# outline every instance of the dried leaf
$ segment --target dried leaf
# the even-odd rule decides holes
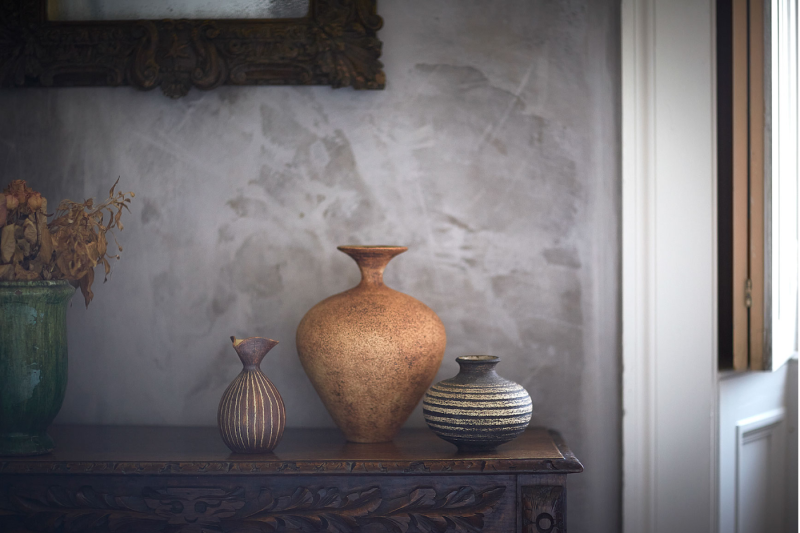
[[[57,217],[52,221],[51,221],[49,225],[51,228],[65,226],[69,224],[68,216],[67,215],[64,215]]]
[[[100,257],[105,257],[107,250],[107,243],[106,239],[105,234],[101,232],[98,234],[97,247],[97,252]]]
[[[93,269],[98,263],[98,256],[97,245],[96,241],[86,245],[87,260]]]
[[[42,205],[42,201],[43,199],[40,193],[34,191],[29,197],[27,201],[27,205],[31,212],[36,212],[40,210]]]
[[[85,304],[87,308],[89,304],[93,298],[93,293],[91,290],[91,286],[93,282],[94,278],[94,270],[87,270],[85,275],[79,281],[80,289],[83,295],[85,300]]]
[[[94,280],[94,269],[99,263],[103,264],[106,280],[111,268],[109,260],[113,257],[108,254],[108,239],[107,232],[115,228],[122,230],[121,215],[123,209],[129,211],[127,204],[134,197],[133,193],[116,192],[119,178],[109,191],[109,196],[105,201],[96,203],[92,198],[79,202],[63,200],[52,215],[53,220],[47,225],[47,201],[37,192],[32,189],[22,180],[12,181],[0,196],[4,211],[0,212],[4,238],[0,244],[0,259],[13,266],[13,278],[18,279],[31,279],[35,276],[45,279],[65,279],[80,287],[87,305],[93,297],[91,286]],[[109,212],[106,225],[105,212]]]
[[[56,254],[56,265],[60,272],[60,277],[71,279],[66,276],[70,272],[69,261],[67,255],[62,253],[63,254]]]
[[[35,224],[33,220],[29,217],[24,221],[23,226],[23,236],[26,241],[32,245],[37,243],[37,229]]]
[[[42,213],[37,213],[37,228],[40,238],[40,249],[37,258],[42,258],[43,262],[47,264],[51,263],[54,250],[51,233],[46,222],[46,216]]]
[[[14,276],[14,265],[7,264],[5,265],[0,265],[0,281],[8,281],[13,280]]]
[[[16,281],[33,281],[39,279],[39,274],[35,272],[24,269],[19,263],[14,266],[14,273]]]
[[[31,244],[24,238],[16,240],[17,247],[22,251],[23,257],[27,257],[31,255]]]
[[[0,233],[0,258],[4,264],[11,262],[16,246],[16,240],[14,236],[15,232],[15,225],[7,225],[2,228],[2,233]]]
[[[13,215],[15,218],[19,216],[29,216],[38,211],[45,209],[46,203],[40,193],[27,186],[24,180],[13,180],[6,188],[3,193],[7,215]],[[5,222],[7,224],[11,223],[8,216]]]
[[[43,269],[45,265],[43,260],[42,260],[37,256],[34,260],[29,262],[28,270],[35,272],[41,276]]]

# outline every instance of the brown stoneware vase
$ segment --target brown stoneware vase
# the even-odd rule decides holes
[[[361,269],[362,280],[356,287],[325,299],[309,310],[300,323],[297,332],[297,348],[301,363],[331,416],[349,441],[364,443],[385,442],[391,440],[408,417],[432,382],[441,363],[446,343],[445,329],[437,315],[422,302],[388,287],[383,283],[383,270],[393,257],[406,251],[407,247],[391,246],[339,246],[339,250],[353,258]]]
[[[259,365],[264,357],[279,341],[254,336],[243,340],[231,337],[234,348],[244,366],[243,370],[233,381],[224,392],[218,408],[218,424],[223,441],[233,451],[239,453],[261,453],[268,452],[275,448],[282,437],[285,426],[285,407],[281,396],[276,388],[260,370]]]

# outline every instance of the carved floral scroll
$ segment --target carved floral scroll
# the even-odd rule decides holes
[[[198,487],[186,486],[157,489],[146,487],[137,495],[119,495],[98,491],[86,485],[76,489],[53,485],[38,491],[11,489],[5,498],[0,498],[0,516],[17,517],[32,531],[69,531],[74,533],[127,532],[198,533],[208,531],[223,531],[229,533],[315,532],[348,533],[367,528],[371,531],[441,533],[471,533],[483,531],[484,517],[493,513],[506,489],[499,485],[480,490],[469,487],[453,487],[445,490],[426,486],[410,487],[404,496],[386,498],[378,485],[347,491],[331,487],[298,487],[281,491],[263,487],[256,498],[248,501],[244,487]]]

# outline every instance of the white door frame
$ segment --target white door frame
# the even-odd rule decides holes
[[[623,415],[623,524],[625,533],[664,533],[677,530],[704,533],[717,531],[717,297],[716,90],[715,13],[713,0],[622,0],[622,187]]]

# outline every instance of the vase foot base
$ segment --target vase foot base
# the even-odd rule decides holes
[[[458,446],[458,453],[467,453],[471,454],[478,453],[491,453],[496,451],[498,446],[479,447],[463,446]]]
[[[373,437],[353,436],[349,436],[345,435],[345,439],[348,443],[355,444],[376,444],[389,443],[393,441],[396,435],[396,431],[390,436],[377,436]]]
[[[470,441],[472,442],[456,441],[447,439],[443,439],[453,444],[457,447],[459,452],[462,453],[495,452],[499,446],[507,443],[513,439],[499,441],[487,442],[478,442]]]
[[[46,454],[52,452],[54,445],[52,438],[44,431],[39,433],[22,433],[0,434],[0,456],[26,456]]]

